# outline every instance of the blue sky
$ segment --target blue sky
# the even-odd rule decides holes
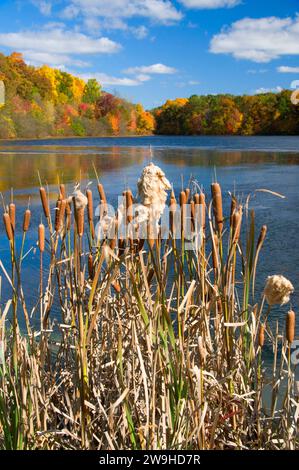
[[[0,51],[6,53],[14,51],[22,52],[27,62],[36,65],[48,64],[71,72],[85,78],[96,77],[107,91],[115,92],[135,102],[140,102],[147,108],[158,106],[166,100],[198,94],[217,93],[251,94],[265,90],[278,90],[291,87],[293,82],[299,79],[299,0],[166,0],[32,0],[24,1],[0,0]]]

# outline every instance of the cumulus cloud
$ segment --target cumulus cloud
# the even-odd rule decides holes
[[[88,79],[93,78],[94,78],[103,85],[106,86],[123,86],[127,87],[138,86],[142,85],[147,79],[150,79],[150,77],[146,78],[145,76],[136,76],[135,78],[121,77],[117,77],[102,73],[98,72],[100,73],[95,73],[87,75],[88,74],[81,75],[82,78],[87,81]]]
[[[69,18],[74,18],[80,14],[87,16],[109,18],[121,18],[144,17],[155,21],[164,22],[174,22],[179,21],[182,17],[182,13],[177,10],[171,2],[170,0],[86,0],[72,0],[72,2],[67,6],[63,12],[63,15]]]
[[[277,68],[277,71],[280,73],[294,73],[299,74],[299,67],[282,66],[281,66]]]
[[[143,74],[150,74],[148,75],[155,74],[173,74],[177,72],[178,71],[174,68],[170,67],[160,63],[159,63],[147,66],[145,66],[131,67],[126,70],[125,69],[125,73],[130,74],[134,74],[138,73]]]
[[[75,31],[59,29],[42,30],[38,31],[24,31],[9,33],[0,33],[0,45],[25,53],[27,51],[53,54],[96,54],[113,53],[118,52],[121,46],[117,43],[105,37],[97,38],[93,38],[84,34]]]
[[[69,56],[61,54],[52,54],[47,52],[29,51],[24,51],[23,55],[26,62],[32,65],[38,66],[45,65],[49,65],[55,68],[63,69],[67,66],[87,67],[91,65],[87,62],[75,59]]]
[[[299,15],[294,18],[267,17],[258,19],[245,18],[234,23],[229,27],[213,37],[210,46],[210,52],[218,54],[230,54],[239,59],[247,59],[255,62],[266,63],[285,55],[299,55]]]
[[[180,4],[181,2],[185,7],[193,9],[213,9],[225,7],[233,7],[241,3],[241,0],[180,0]]]
[[[52,6],[51,2],[43,0],[32,0],[32,3],[39,9],[42,14],[46,16],[51,16]]]
[[[262,87],[254,91],[256,92],[253,93],[258,94],[272,93],[280,93],[283,89],[282,87],[278,86],[277,87],[269,88],[264,88]]]

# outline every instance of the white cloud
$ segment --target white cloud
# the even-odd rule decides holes
[[[199,81],[191,80],[189,80],[188,85],[193,86],[199,85],[201,83]]]
[[[141,74],[173,74],[177,72],[178,71],[174,68],[170,67],[160,63],[159,63],[148,66],[141,66],[128,68],[125,72],[125,73],[132,74],[140,73]]]
[[[105,37],[97,38],[93,38],[84,34],[75,31],[59,29],[50,29],[52,30],[28,31],[24,31],[13,33],[4,33],[0,34],[0,45],[17,50],[22,52],[27,51],[45,52],[59,54],[90,54],[113,53],[117,52],[121,46],[117,43]]]
[[[87,75],[85,74],[80,76],[86,81],[91,78],[94,78],[103,85],[106,86],[125,86],[127,87],[138,86],[142,85],[145,80],[144,76],[140,78],[136,77],[137,78],[120,77],[116,77],[103,73],[95,73]]]
[[[299,15],[294,18],[287,18],[269,17],[257,19],[245,18],[234,23],[228,28],[213,37],[210,46],[210,52],[215,53],[230,54],[239,59],[247,59],[256,62],[265,63],[285,55],[299,55]]]
[[[32,65],[38,66],[45,65],[45,64],[51,66],[55,68],[63,69],[67,66],[86,67],[91,66],[88,62],[83,61],[74,59],[69,56],[61,54],[53,54],[45,52],[31,51],[30,50],[23,53],[25,61]]]
[[[138,27],[132,27],[131,30],[134,35],[137,39],[143,39],[147,37],[149,32],[147,28],[143,25],[142,25]]]
[[[278,86],[277,87],[269,88],[263,88],[263,87],[256,90],[255,90],[254,94],[258,94],[273,93],[280,93],[283,89],[282,87]]]
[[[299,67],[282,66],[281,66],[277,68],[277,71],[280,73],[294,73],[299,74]]]
[[[46,16],[51,16],[52,6],[51,2],[43,0],[32,0],[32,3],[39,9],[42,14]]]
[[[171,2],[170,0],[72,0],[72,1],[63,12],[64,17],[73,18],[81,14],[85,16],[100,17],[113,19],[118,18],[144,17],[152,20],[166,23],[179,21],[182,17],[182,13],[177,10]]]
[[[200,9],[213,9],[225,7],[233,7],[239,4],[240,4],[241,0],[180,0],[180,4],[181,2],[185,7],[189,8]]]

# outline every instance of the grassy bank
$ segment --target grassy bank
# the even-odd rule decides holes
[[[209,199],[202,194],[193,194],[193,188],[188,188],[177,197],[172,193],[170,201],[170,227],[166,239],[150,237],[147,241],[119,236],[115,218],[115,236],[97,242],[95,235],[93,193],[87,189],[87,206],[69,197],[63,184],[58,189],[56,209],[50,208],[47,190],[41,186],[41,222],[37,235],[40,269],[36,276],[40,294],[32,313],[28,310],[22,286],[22,264],[26,262],[25,244],[31,216],[30,209],[24,213],[22,247],[16,247],[14,234],[15,224],[15,204],[8,200],[4,205],[4,224],[11,253],[11,267],[1,265],[3,279],[11,285],[12,296],[0,312],[0,331],[5,359],[0,367],[0,447],[7,449],[292,449],[299,447],[295,412],[298,402],[294,388],[294,373],[291,357],[291,344],[294,338],[294,313],[286,314],[286,331],[270,330],[268,319],[271,314],[271,292],[265,297],[255,289],[259,258],[262,254],[267,227],[255,227],[254,212],[249,209],[250,197],[242,207],[236,197],[231,197],[231,214],[223,214],[221,187],[215,182]],[[273,375],[265,377],[262,355],[266,343],[273,351]],[[129,190],[124,194],[126,221],[131,222],[132,194]],[[100,215],[104,220],[107,209],[104,187],[99,182],[98,189],[101,205]],[[60,303],[61,319],[52,318],[51,310],[55,301]],[[196,243],[188,250],[187,228],[189,223]],[[265,388],[272,390],[270,411],[264,402]],[[175,208],[181,223],[179,241],[175,222]],[[191,219],[187,218],[186,203],[191,205]],[[25,332],[20,331],[20,321],[26,324]],[[283,404],[278,406],[278,395],[283,395]],[[281,291],[273,303],[281,303]]]

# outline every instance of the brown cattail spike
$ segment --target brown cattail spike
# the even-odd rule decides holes
[[[27,209],[24,214],[23,225],[23,232],[27,232],[29,228],[30,224],[31,216],[31,211],[28,209]]]
[[[265,224],[261,229],[259,237],[257,244],[257,249],[260,249],[262,246],[265,240],[267,232],[267,227]]]
[[[232,217],[232,223],[233,237],[233,241],[236,243],[238,243],[240,237],[242,220],[242,206],[241,206],[237,209],[236,209]]]
[[[82,237],[84,233],[84,208],[81,208],[77,209],[77,223],[78,233],[79,237]]]
[[[232,196],[231,205],[230,220],[230,224],[231,228],[233,224],[233,216],[237,208],[237,200],[235,196]]]
[[[213,202],[213,206],[216,225],[217,231],[221,234],[223,230],[223,220],[224,222],[223,216],[222,197],[221,188],[219,184],[217,183],[213,183],[211,187]]]
[[[38,242],[40,251],[42,254],[45,250],[45,228],[43,224],[40,224],[38,228]]]
[[[286,320],[286,337],[289,344],[290,344],[294,341],[295,333],[295,312],[291,310],[291,311],[288,312]]]
[[[64,184],[60,184],[59,188],[60,194],[60,199],[66,199],[66,189]]]
[[[133,203],[133,198],[132,193],[129,189],[125,194],[126,198],[126,203],[127,219],[127,223],[131,223],[133,219],[133,207],[132,209]]]
[[[101,201],[102,199],[106,204],[107,202],[107,201],[103,185],[100,182],[98,185],[98,190]]]
[[[88,221],[91,222],[93,221],[93,200],[92,191],[89,189],[86,190],[86,195],[88,203]]]
[[[40,195],[43,209],[45,217],[48,219],[50,216],[50,214],[48,200],[46,191],[44,187],[41,187],[40,190]]]
[[[262,324],[260,327],[259,331],[258,340],[258,345],[262,348],[264,346],[265,338],[265,325]]]
[[[56,204],[55,217],[55,231],[58,232],[60,228],[60,217],[61,201],[62,200],[58,199]]]
[[[9,208],[9,214],[11,222],[11,225],[14,232],[15,232],[16,218],[16,207],[14,203],[10,203]]]
[[[7,236],[8,240],[11,241],[13,240],[13,231],[9,214],[8,213],[4,213],[3,215],[3,219]]]

